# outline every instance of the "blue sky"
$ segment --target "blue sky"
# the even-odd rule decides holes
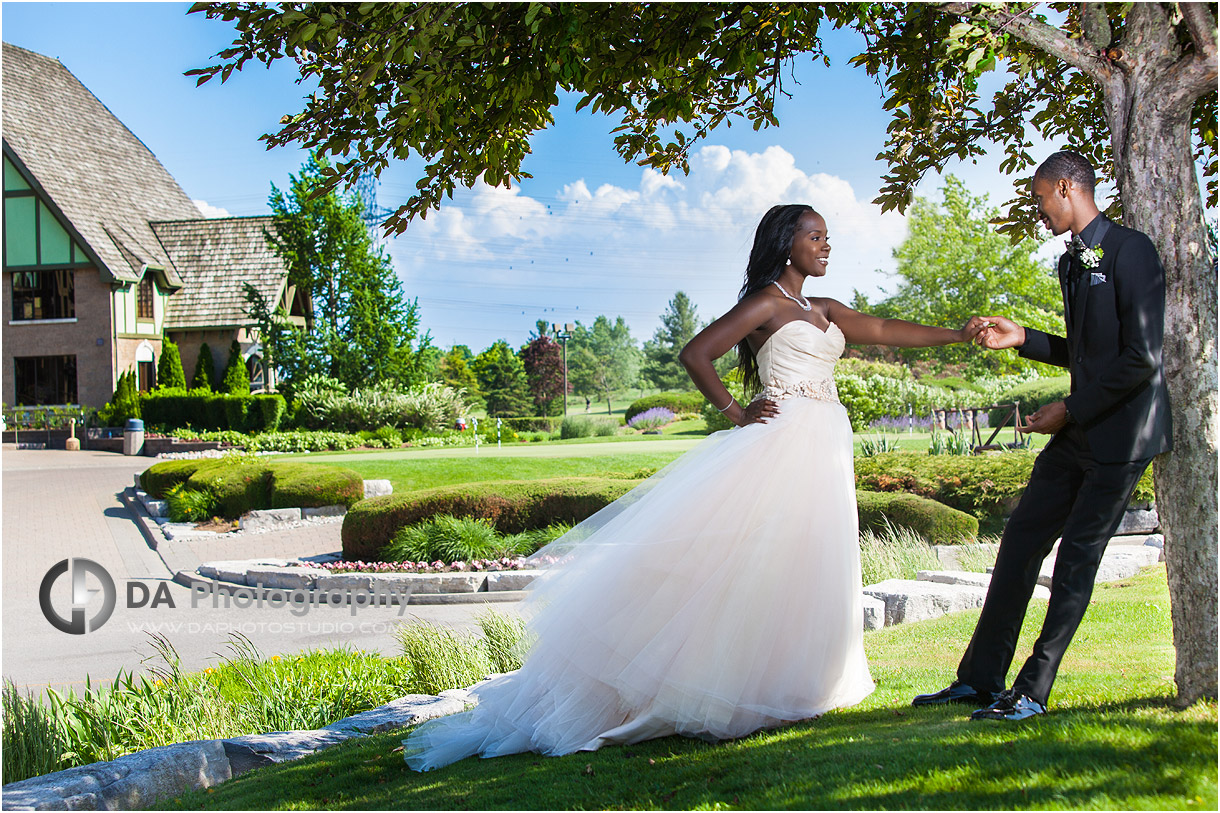
[[[535,176],[509,191],[481,186],[455,195],[455,199],[386,245],[407,293],[419,300],[423,323],[441,348],[462,342],[476,351],[503,337],[515,346],[524,342],[538,320],[591,322],[596,315],[625,316],[638,340],[649,338],[674,291],[686,290],[706,321],[733,306],[756,221],[769,206],[782,202],[809,202],[826,216],[834,248],[828,277],[807,283],[805,293],[849,300],[855,288],[873,297],[892,283],[892,251],[906,235],[905,218],[872,205],[885,166],[876,161],[888,122],[880,87],[845,62],[858,51],[855,36],[835,33],[826,37],[831,68],[798,61],[791,96],[777,105],[781,126],[755,132],[745,123],[715,132],[694,157],[691,174],[663,176],[623,162],[613,149],[610,118],[574,112],[575,99],[564,99],[553,126],[535,137],[524,168]],[[214,81],[198,89],[182,72],[205,64],[233,39],[228,24],[185,13],[190,4],[166,3],[4,3],[0,9],[2,39],[58,59],[152,150],[186,191],[209,214],[264,215],[271,183],[284,188],[305,159],[299,149],[266,150],[257,136],[275,129],[281,114],[298,111],[304,92],[290,61],[248,68],[222,85]],[[998,157],[948,168],[999,205],[1010,197],[1011,185],[997,172]],[[411,162],[382,174],[378,203],[392,208],[411,194],[418,165]],[[919,193],[934,197],[940,178],[926,178]]]

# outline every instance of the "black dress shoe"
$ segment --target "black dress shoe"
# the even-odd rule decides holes
[[[1045,714],[1047,710],[1045,705],[1021,693],[1016,692],[1010,689],[1000,693],[999,698],[993,703],[985,708],[978,709],[971,714],[971,720],[1019,721],[1034,716]]]
[[[988,706],[996,700],[996,694],[991,692],[979,691],[970,686],[959,681],[955,680],[946,688],[934,693],[917,695],[912,702],[912,706],[937,705],[943,705],[951,703],[969,704],[977,706]]]

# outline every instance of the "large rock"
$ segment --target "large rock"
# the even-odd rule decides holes
[[[863,628],[866,630],[874,630],[882,628],[885,624],[885,602],[866,593],[863,597]]]
[[[286,589],[313,589],[319,576],[326,573],[324,569],[309,567],[279,567],[253,566],[246,571],[246,585],[251,586],[257,586]]]
[[[522,590],[534,580],[542,572],[537,570],[521,570],[517,571],[491,571],[486,574],[487,591],[511,591]]]
[[[421,595],[444,593],[467,593],[480,591],[487,579],[487,572],[454,572],[452,573],[420,574],[413,574],[409,583],[414,587],[413,593]]]
[[[239,775],[257,767],[294,760],[314,753],[361,734],[353,732],[319,729],[240,736],[221,741],[233,776]]]
[[[1159,517],[1155,508],[1148,510],[1127,510],[1115,534],[1119,536],[1155,533],[1159,528]]]
[[[235,584],[245,585],[247,572],[251,565],[249,561],[213,561],[200,564],[196,571],[199,575],[208,578]]]
[[[922,570],[917,572],[916,580],[948,584],[956,584],[988,588],[992,577],[990,573],[985,573],[958,571],[930,571]],[[1049,590],[1044,586],[1036,585],[1033,594],[1033,598],[1048,600],[1050,596]]]
[[[239,521],[239,528],[243,531],[256,531],[276,528],[289,523],[300,521],[302,517],[301,508],[280,508],[276,509],[255,510],[244,514]]]
[[[141,490],[136,490],[136,496],[143,505],[150,516],[154,518],[163,518],[168,517],[168,504],[166,500],[153,498],[145,492]]]
[[[891,579],[863,588],[866,594],[882,600],[885,604],[885,622],[886,626],[938,617],[950,612],[981,607],[986,595],[986,589],[981,587],[908,580]]]
[[[372,591],[375,577],[372,573],[351,572],[347,573],[331,573],[324,569],[318,569],[318,574],[315,585],[317,590],[324,591],[343,591],[347,590],[360,591]]]
[[[347,511],[347,507],[341,504],[312,507],[302,507],[300,510],[302,519],[307,519],[315,517],[333,517],[344,516]]]
[[[968,551],[977,550],[986,550],[990,555],[993,562],[998,548],[998,543],[965,543],[954,545],[933,545],[932,548],[942,566],[947,570],[961,570],[960,557]]]
[[[1131,577],[1144,567],[1156,564],[1159,560],[1161,551],[1153,546],[1137,545],[1120,545],[1107,548],[1100,563],[1094,580],[1095,584],[1117,581]],[[1050,555],[1042,564],[1037,583],[1050,588],[1052,582],[1056,557]]]
[[[378,708],[349,717],[329,725],[324,729],[342,733],[369,735],[412,725],[430,719],[462,711],[468,701],[461,697],[414,694],[402,697]]]
[[[203,740],[158,747],[123,756],[113,760],[68,769],[8,784],[3,787],[3,810],[53,809],[62,810],[123,810],[146,809],[160,801],[190,789],[210,787],[228,780],[233,774],[221,740]]]
[[[373,497],[387,495],[393,493],[393,489],[391,481],[387,479],[377,479],[373,480],[364,480],[364,498],[367,499]]]

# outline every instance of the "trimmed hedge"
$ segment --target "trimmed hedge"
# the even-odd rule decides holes
[[[705,403],[705,399],[699,391],[692,392],[664,392],[644,397],[636,400],[628,407],[624,415],[625,420],[629,421],[636,415],[655,407],[663,407],[668,409],[676,415],[700,413]]]
[[[190,390],[162,388],[140,396],[140,409],[146,423],[167,430],[188,426],[200,430],[231,430],[243,432],[276,431],[286,411],[286,402],[280,394],[238,395],[221,394],[201,389]]]
[[[470,483],[361,500],[345,517],[342,530],[343,556],[348,561],[377,561],[398,530],[438,515],[486,519],[501,533],[518,533],[558,523],[576,524],[630,491],[639,480],[582,477]],[[933,543],[949,544],[977,538],[977,519],[931,500],[912,495],[857,492],[861,528],[881,529],[887,517],[891,524],[915,530]]]
[[[164,498],[169,490],[182,482],[188,490],[209,492],[215,497],[211,513],[232,519],[252,510],[286,507],[312,507],[341,504],[349,507],[363,498],[363,479],[357,472],[341,467],[290,462],[276,463],[253,460],[238,462],[220,458],[165,461],[152,466],[140,476],[145,492],[157,498]]]
[[[184,459],[166,461],[152,465],[141,474],[141,483],[144,491],[154,498],[164,499],[168,491],[175,485],[185,482],[202,466],[212,462],[210,459]]]
[[[487,519],[500,533],[518,533],[562,522],[572,524],[582,521],[625,494],[638,483],[633,480],[585,477],[568,477],[523,481],[503,481],[470,483],[384,496],[361,501],[348,512],[342,526],[343,556],[348,561],[375,561],[399,529],[438,515]]]
[[[270,508],[291,507],[315,507],[341,504],[349,508],[364,498],[363,476],[352,470],[339,467],[302,463],[285,463],[271,464]]]
[[[1030,451],[1003,452],[979,455],[931,455],[899,451],[854,460],[857,488],[880,492],[903,492],[929,498],[974,516],[982,522],[984,530],[994,532],[1002,527],[1004,517],[1014,509],[1029,479],[1037,453]],[[1155,498],[1150,468],[1139,481],[1133,502],[1153,502]]]
[[[185,488],[189,490],[205,491],[214,495],[213,512],[218,516],[230,519],[235,519],[253,510],[271,508],[271,464],[255,462],[234,465],[217,462],[201,467],[186,481]]]
[[[861,530],[883,531],[887,524],[912,530],[919,534],[931,544],[953,544],[976,541],[979,529],[979,521],[975,517],[933,500],[906,493],[882,493],[857,490],[857,503]]]

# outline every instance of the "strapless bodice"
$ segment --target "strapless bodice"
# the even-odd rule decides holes
[[[832,322],[825,331],[804,320],[793,320],[781,326],[764,344],[757,353],[759,375],[764,388],[760,395],[771,398],[806,397],[838,401],[833,381],[833,367],[845,348],[845,339],[840,329]]]

